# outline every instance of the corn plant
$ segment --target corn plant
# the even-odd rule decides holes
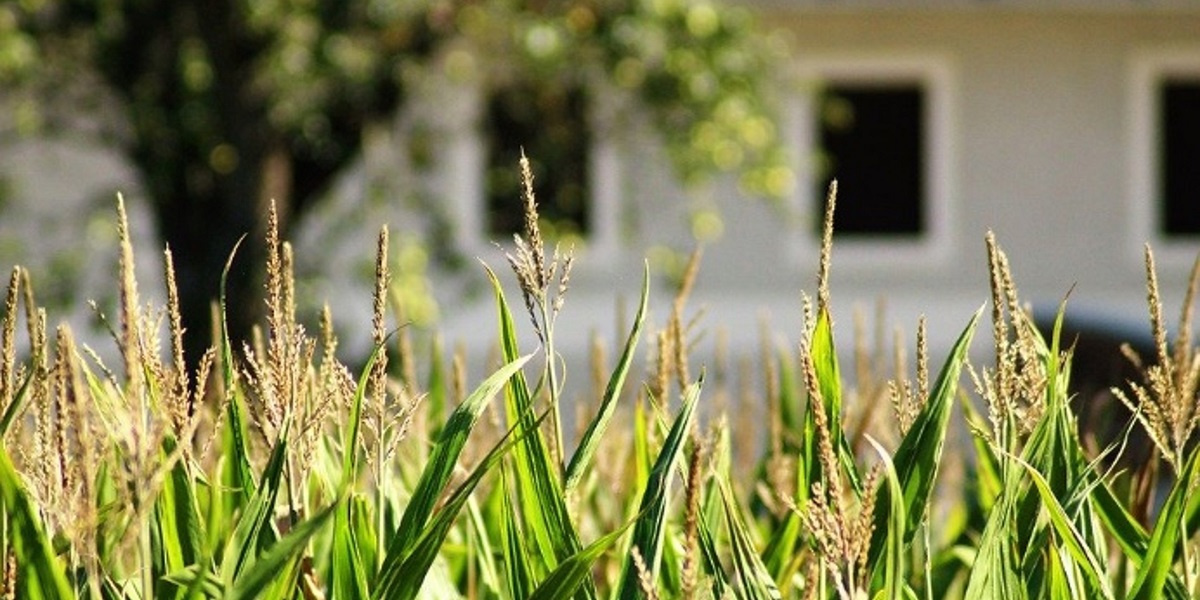
[[[159,310],[140,303],[123,201],[117,202],[119,307],[110,329],[121,361],[113,370],[62,325],[51,335],[27,271],[12,270],[0,330],[0,598],[620,598],[1188,598],[1200,592],[1194,533],[1200,520],[1195,443],[1200,357],[1191,341],[1191,308],[1200,279],[1200,260],[1192,275],[1175,339],[1166,336],[1152,251],[1146,248],[1148,305],[1157,356],[1137,358],[1145,377],[1117,391],[1155,445],[1158,460],[1131,470],[1117,469],[1123,440],[1089,455],[1070,407],[1071,347],[1059,328],[1041,333],[1020,301],[1007,258],[992,234],[986,236],[994,363],[974,364],[968,355],[983,307],[965,325],[938,372],[931,375],[924,319],[917,325],[916,369],[908,369],[900,335],[890,362],[855,335],[853,377],[845,377],[835,336],[830,280],[836,184],[830,188],[815,300],[804,298],[800,338],[744,362],[744,385],[735,399],[725,365],[694,368],[690,350],[701,335],[686,302],[699,275],[700,252],[692,254],[664,324],[650,323],[650,271],[644,268],[636,309],[611,367],[598,343],[592,354],[593,391],[575,404],[581,419],[570,447],[561,409],[568,393],[554,332],[569,292],[573,253],[545,247],[528,162],[522,161],[525,226],[507,256],[536,339],[521,340],[499,273],[483,265],[496,313],[496,331],[475,343],[495,343],[498,362],[472,387],[459,352],[447,361],[440,342],[419,350],[389,306],[391,278],[387,228],[377,238],[371,354],[354,369],[341,362],[328,308],[312,333],[297,318],[292,251],[272,217],[267,235],[266,319],[250,341],[234,341],[224,329],[225,295],[213,310],[217,343],[191,368],[186,364],[171,255],[165,252],[167,305]],[[951,435],[961,425],[971,434],[964,444]],[[959,388],[964,370],[973,386]]]

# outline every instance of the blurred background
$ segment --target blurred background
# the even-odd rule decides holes
[[[383,223],[392,229],[397,321],[482,357],[495,343],[494,307],[478,258],[512,281],[502,256],[521,224],[518,155],[530,156],[545,234],[579,254],[558,331],[560,352],[581,357],[593,332],[616,340],[638,294],[643,260],[651,262],[657,323],[661,323],[689,252],[703,246],[703,263],[692,300],[697,344],[754,352],[764,334],[774,344],[799,339],[801,292],[815,295],[819,231],[829,180],[839,179],[832,285],[840,336],[848,338],[855,307],[913,332],[919,314],[927,314],[935,361],[989,295],[983,238],[992,229],[1007,252],[1024,299],[1052,309],[1071,290],[1069,315],[1088,328],[1139,336],[1146,324],[1143,243],[1152,243],[1169,316],[1176,314],[1200,243],[1200,7],[1186,0],[736,0],[436,0],[319,2],[300,0],[132,1],[19,0],[0,6],[0,265],[25,264],[44,303],[106,347],[87,299],[113,315],[116,298],[115,195],[122,192],[131,212],[142,292],[161,299],[162,247],[174,252],[193,361],[208,341],[208,306],[229,253],[239,236],[250,234],[231,271],[231,327],[242,337],[260,319],[265,206],[274,198],[296,251],[299,301],[309,323],[327,302],[349,356],[367,353],[375,234]]]

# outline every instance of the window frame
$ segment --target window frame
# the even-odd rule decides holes
[[[1161,117],[1160,95],[1163,83],[1169,78],[1182,76],[1200,82],[1200,45],[1142,49],[1134,52],[1130,61],[1129,77],[1130,147],[1130,170],[1128,198],[1131,224],[1128,256],[1132,265],[1143,266],[1144,244],[1149,243],[1153,247],[1157,264],[1173,270],[1189,268],[1196,257],[1199,235],[1193,237],[1167,235],[1161,223],[1163,203],[1159,193],[1162,184],[1161,165],[1163,160],[1159,125]]]
[[[840,238],[834,233],[837,246],[838,263],[844,267],[889,270],[897,268],[925,268],[948,263],[952,255],[952,195],[955,188],[952,145],[954,76],[949,58],[936,54],[908,54],[889,52],[868,56],[807,56],[798,62],[795,71],[802,87],[789,104],[787,126],[798,154],[797,185],[790,202],[798,221],[790,253],[794,261],[806,267],[814,263],[819,253],[822,198],[815,182],[820,131],[817,122],[821,88],[827,85],[873,85],[916,84],[923,93],[924,136],[922,141],[924,190],[922,231],[914,235],[857,234]]]
[[[496,243],[508,249],[512,239],[498,239],[489,231],[486,180],[486,170],[489,160],[483,120],[486,116],[486,92],[480,86],[446,83],[436,96],[443,100],[438,126],[440,142],[435,154],[435,170],[435,190],[443,195],[452,213],[454,243],[463,253],[473,256],[489,256],[497,252]],[[622,175],[620,146],[623,138],[621,110],[607,105],[609,101],[619,103],[621,98],[609,99],[606,90],[590,85],[588,92],[596,99],[588,108],[586,119],[592,129],[590,144],[587,153],[589,181],[585,182],[588,219],[584,247],[574,249],[587,255],[586,263],[600,269],[615,264],[619,251],[619,227]],[[535,180],[535,194],[539,192]]]

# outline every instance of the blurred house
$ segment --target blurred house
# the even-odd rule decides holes
[[[793,84],[780,91],[784,127],[798,155],[796,191],[783,206],[744,198],[733,181],[721,181],[699,194],[687,194],[670,178],[668,163],[639,115],[616,99],[592,102],[587,118],[591,128],[584,154],[586,187],[577,229],[583,241],[560,326],[560,349],[582,351],[592,330],[616,340],[622,308],[628,319],[639,287],[644,257],[670,262],[662,248],[689,249],[697,235],[705,240],[703,266],[691,307],[705,311],[699,327],[743,351],[754,351],[763,326],[786,341],[798,339],[801,290],[815,296],[819,228],[825,185],[836,176],[840,185],[832,285],[839,336],[849,342],[852,309],[885,299],[889,321],[913,332],[918,314],[928,314],[934,348],[945,348],[989,295],[983,238],[992,229],[1006,250],[1025,300],[1054,305],[1071,290],[1071,310],[1145,322],[1143,243],[1153,244],[1169,316],[1176,313],[1190,266],[1200,248],[1200,4],[1181,0],[741,0],[767,24],[787,30],[794,51]],[[333,199],[308,214],[297,235],[297,254],[307,278],[302,291],[314,302],[328,299],[344,332],[361,346],[369,326],[369,269],[375,228],[388,221],[398,237],[442,227],[449,245],[463,257],[480,257],[511,282],[502,253],[492,242],[511,243],[491,225],[485,190],[488,144],[482,129],[490,105],[469,88],[433,83],[424,101],[372,138],[361,164],[345,176]],[[470,259],[454,273],[431,267],[446,340],[483,348],[493,337],[494,309],[481,269]],[[37,183],[80,172],[84,163],[48,167],[49,173],[15,158],[14,149],[33,142],[10,142],[0,153],[0,164],[14,179],[12,197],[64,203],[93,201],[97,185],[136,188],[100,177],[76,192],[40,189]],[[434,142],[418,183],[404,146],[417,127]],[[653,302],[659,324],[669,305],[669,290],[658,284]],[[423,196],[423,202],[396,202],[400,196]],[[433,206],[449,227],[429,214]]]
[[[723,233],[707,244],[694,305],[707,308],[702,325],[725,327],[736,347],[753,348],[763,310],[769,311],[773,331],[796,340],[800,289],[814,295],[819,221],[828,179],[839,178],[838,229],[835,235],[832,287],[842,337],[848,341],[853,306],[872,307],[884,297],[890,321],[913,331],[918,314],[929,315],[934,346],[945,348],[988,295],[983,235],[992,229],[1007,252],[1024,299],[1053,309],[1070,291],[1069,314],[1123,331],[1146,331],[1144,243],[1152,244],[1169,319],[1177,315],[1189,271],[1200,250],[1200,4],[1184,1],[1074,0],[743,0],[761,13],[763,22],[787,30],[794,53],[795,86],[780,92],[786,112],[784,124],[801,157],[797,190],[786,207],[741,198],[734,185],[717,186],[700,199],[686,197],[664,175],[665,165],[634,120],[603,123],[593,142],[587,254],[581,259],[567,310],[596,319],[601,332],[611,320],[614,289],[632,297],[640,261],[658,243],[688,245],[687,214],[713,207],[724,217]],[[456,213],[479,216],[477,184],[457,171]],[[483,223],[471,220],[459,231],[461,244],[489,256]],[[481,159],[465,148],[446,163],[462,165]]]

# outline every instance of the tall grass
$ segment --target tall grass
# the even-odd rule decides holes
[[[407,331],[390,324],[388,230],[378,237],[373,330],[374,351],[356,372],[339,361],[328,309],[312,334],[296,318],[291,250],[272,219],[267,238],[266,321],[254,339],[236,348],[223,327],[224,295],[216,312],[217,343],[190,372],[186,367],[170,251],[166,255],[167,307],[152,310],[139,301],[123,204],[118,201],[120,311],[113,336],[122,363],[112,370],[61,325],[51,335],[26,271],[12,270],[0,331],[0,594],[5,598],[842,598],[1185,598],[1200,595],[1200,562],[1194,535],[1200,523],[1195,444],[1200,359],[1190,334],[1200,261],[1189,282],[1175,339],[1166,334],[1152,252],[1146,247],[1148,306],[1158,355],[1142,359],[1144,377],[1118,392],[1152,439],[1171,484],[1155,485],[1158,462],[1117,471],[1121,439],[1096,457],[1086,453],[1070,405],[1071,347],[1057,328],[1044,337],[1022,305],[1005,255],[992,235],[986,236],[994,363],[970,364],[968,350],[984,308],[968,321],[936,374],[930,372],[924,320],[917,327],[916,368],[910,371],[899,339],[890,364],[856,335],[854,380],[843,377],[831,308],[832,219],[837,189],[832,186],[815,300],[801,303],[805,327],[790,347],[760,353],[756,383],[738,392],[689,357],[695,334],[686,303],[700,264],[695,254],[664,324],[649,323],[649,272],[614,366],[596,351],[593,396],[578,403],[584,415],[574,448],[563,442],[561,363],[554,344],[555,324],[569,293],[572,255],[544,247],[529,169],[524,165],[525,227],[507,258],[537,339],[521,340],[498,274],[484,266],[493,294],[500,365],[470,389],[457,355],[448,362],[439,343],[419,359]],[[740,395],[736,412],[725,415],[707,398]],[[971,430],[968,447],[949,440],[957,422]],[[755,407],[765,407],[765,419],[747,422]],[[417,364],[428,365],[427,380],[418,381]],[[876,417],[891,404],[892,419]]]

